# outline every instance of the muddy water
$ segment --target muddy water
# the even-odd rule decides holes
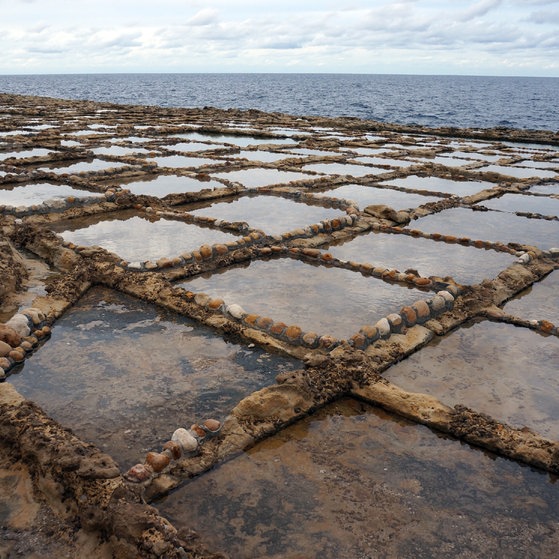
[[[195,250],[205,243],[211,244],[228,242],[237,239],[234,235],[216,229],[204,228],[183,222],[162,219],[152,222],[127,211],[100,217],[74,220],[70,222],[61,222],[52,228],[67,241],[86,246],[100,246],[128,261],[156,260],[160,258],[178,256],[183,252]]]
[[[228,304],[236,303],[241,305],[246,312],[263,315],[290,325],[296,324],[306,331],[312,331],[345,339],[356,333],[363,324],[373,324],[391,312],[398,312],[402,306],[430,297],[428,293],[400,285],[391,284],[344,269],[315,266],[300,261],[285,258],[281,259],[253,261],[249,265],[232,267],[223,272],[197,277],[179,285],[195,292],[204,292],[212,296],[221,298]]]
[[[343,400],[288,428],[232,461],[193,481],[156,505],[178,527],[192,528],[236,559],[274,558],[297,559],[316,557],[327,559],[354,558],[389,558],[408,559],[427,558],[470,559],[484,557],[554,557],[559,540],[556,529],[559,513],[556,482],[546,475],[448,439],[429,430],[353,400]]]
[[[231,222],[241,221],[247,222],[250,227],[261,230],[270,235],[276,235],[317,223],[323,220],[329,220],[345,216],[344,212],[319,206],[314,206],[284,198],[276,196],[261,195],[232,198],[225,202],[221,201],[207,204],[200,208],[200,204],[193,206],[200,209],[189,211],[189,206],[184,206],[185,210],[194,215],[208,216]]]
[[[435,396],[448,405],[462,404],[519,428],[527,427],[555,440],[559,439],[559,379],[557,375],[557,364],[559,360],[559,338],[552,336],[545,336],[531,330],[507,324],[484,322],[464,327],[432,342],[420,351],[387,370],[384,374],[391,381],[407,390],[426,393]]]
[[[452,208],[440,213],[423,217],[411,222],[409,227],[431,233],[436,232],[460,237],[464,236],[473,239],[506,243],[511,242],[533,245],[543,250],[558,246],[559,238],[559,222],[540,219],[533,219],[497,211],[479,212],[464,208]]]
[[[416,238],[400,235],[372,232],[337,246],[330,246],[329,252],[337,258],[350,261],[365,262],[401,271],[411,268],[415,269],[423,276],[453,277],[456,282],[463,284],[473,284],[496,277],[500,271],[512,264],[517,259],[509,254],[495,251],[444,243],[422,238]]]
[[[239,400],[253,391],[273,383],[278,372],[298,367],[298,361],[267,353],[260,349],[224,340],[214,332],[191,321],[106,289],[96,288],[89,291],[75,307],[56,323],[50,341],[26,361],[22,371],[7,378],[21,394],[37,403],[53,418],[72,430],[82,439],[93,442],[116,459],[123,468],[133,465],[149,450],[158,450],[178,426],[189,428],[192,422],[211,417],[222,419]]]
[[[555,324],[559,324],[559,271],[555,271],[541,281],[537,283],[507,303],[504,307],[505,312],[530,320],[547,320]]]

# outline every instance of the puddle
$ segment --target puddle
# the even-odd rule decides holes
[[[491,250],[481,249],[402,235],[372,232],[336,246],[330,246],[328,250],[333,256],[342,260],[370,263],[403,272],[410,268],[417,270],[423,277],[434,276],[442,277],[451,276],[458,282],[465,285],[479,283],[484,279],[492,279],[516,260],[512,255]]]
[[[450,439],[375,408],[353,400],[341,400],[288,428],[231,461],[194,480],[155,505],[176,527],[196,530],[204,540],[216,542],[219,549],[238,559],[274,558],[297,559],[316,557],[327,559],[352,558],[388,558],[411,559],[432,557],[454,559],[552,557],[557,547],[556,525],[559,519],[556,488],[548,476]]]
[[[559,216],[559,199],[542,196],[535,196],[507,193],[500,197],[484,201],[479,204],[490,209],[511,212],[517,212],[536,213],[548,216]]]
[[[259,314],[287,324],[300,326],[303,330],[332,335],[340,339],[346,339],[357,332],[362,325],[373,324],[386,315],[427,296],[425,292],[399,285],[391,284],[344,269],[316,266],[300,261],[287,258],[254,261],[249,265],[231,267],[222,272],[197,277],[179,285],[194,292],[203,292],[213,297],[222,298],[227,304],[238,303],[248,313]]]
[[[434,341],[420,351],[387,370],[383,375],[402,388],[435,396],[448,405],[462,404],[519,428],[526,426],[545,436],[555,440],[559,439],[559,380],[556,373],[556,364],[559,357],[559,338],[551,336],[547,337],[530,330],[507,324],[481,322],[462,328]]]
[[[72,164],[68,166],[60,167],[59,164],[46,166],[37,170],[52,172],[59,174],[65,174],[80,173],[101,171],[113,168],[120,168],[128,165],[120,162],[107,161],[97,159],[89,161],[83,161]]]
[[[292,181],[297,181],[306,179],[315,181],[316,177],[307,173],[288,171],[282,171],[275,169],[254,168],[228,172],[216,173],[212,173],[212,176],[221,178],[233,182],[238,182],[247,188],[256,188],[279,184],[286,184]]]
[[[490,165],[476,169],[477,171],[488,172],[493,172],[516,178],[549,178],[556,177],[559,173],[559,171],[556,172],[530,168],[526,167],[518,167],[495,165]]]
[[[229,242],[238,239],[234,235],[217,230],[177,221],[162,219],[152,222],[129,211],[104,215],[58,223],[50,227],[67,241],[84,246],[99,246],[130,262],[144,261],[177,256],[185,252],[195,250],[204,244],[212,244]]]
[[[405,168],[414,165],[419,164],[415,161],[411,161],[398,159],[377,157],[359,157],[354,160],[363,164],[378,165],[382,165],[394,167]]]
[[[165,145],[161,147],[175,151],[190,152],[213,150],[227,147],[222,144],[209,144],[198,142],[182,142],[172,145]]]
[[[422,190],[452,194],[458,196],[469,196],[478,192],[496,186],[492,183],[483,181],[458,181],[434,177],[420,177],[415,175],[411,175],[403,178],[390,179],[389,184],[409,189]]]
[[[82,190],[76,189],[67,185],[54,184],[50,183],[37,183],[35,184],[28,184],[21,186],[15,186],[11,188],[6,185],[0,186],[0,205],[15,206],[28,206],[41,204],[47,200],[60,199],[71,197],[81,198],[96,197],[102,198],[103,194]]]
[[[527,320],[547,320],[555,324],[559,324],[559,271],[555,271],[539,282],[535,283],[529,288],[507,303],[504,307],[505,312]]]
[[[36,149],[25,150],[6,152],[0,152],[0,161],[5,160],[9,158],[16,158],[20,159],[32,157],[36,157],[49,155],[55,153],[51,150],[40,148],[34,148]]]
[[[369,175],[380,174],[386,173],[387,169],[378,168],[362,165],[356,165],[341,163],[318,163],[316,164],[309,164],[302,167],[302,171],[311,171],[323,174],[338,175],[347,175],[357,177]]]
[[[209,417],[224,418],[238,401],[253,391],[273,383],[277,373],[299,367],[298,361],[266,353],[262,350],[223,340],[221,336],[192,321],[130,297],[102,288],[93,288],[57,322],[49,342],[26,361],[23,370],[8,379],[23,395],[39,404],[50,416],[75,432],[79,437],[92,442],[115,458],[124,470],[141,459],[147,450],[158,450],[178,426],[189,428],[191,423]]]
[[[260,196],[245,196],[213,203],[193,206],[199,208],[192,211],[185,207],[188,212],[197,215],[208,216],[231,222],[240,221],[246,222],[253,228],[261,230],[270,235],[276,235],[324,221],[346,216],[342,211],[308,204],[277,196],[258,195]]]
[[[174,137],[182,137],[195,140],[213,142],[232,144],[241,147],[246,147],[252,145],[272,144],[277,145],[283,145],[296,144],[297,142],[291,138],[259,138],[237,135],[204,134],[196,132],[194,133],[177,135]]]
[[[92,150],[94,154],[99,155],[105,155],[124,156],[133,154],[138,153],[149,153],[151,150],[143,148],[132,148],[120,146],[116,146],[104,147],[96,148]]]
[[[151,162],[155,162],[158,166],[176,168],[194,168],[205,165],[217,165],[224,164],[225,160],[219,160],[207,158],[189,157],[177,155],[172,155],[170,156],[164,156],[152,158],[147,161]]]
[[[377,188],[373,186],[353,185],[343,185],[343,186],[321,193],[314,194],[319,197],[333,197],[353,201],[357,203],[360,210],[372,204],[382,204],[387,205],[397,210],[415,208],[426,203],[441,200],[438,197],[404,192],[388,188]]]
[[[170,194],[176,193],[193,192],[198,192],[204,189],[224,188],[223,184],[217,181],[201,181],[191,177],[172,175],[161,175],[156,178],[148,181],[137,181],[122,185],[136,195],[146,195],[155,196],[161,198]]]
[[[234,158],[240,158],[245,159],[250,161],[269,162],[274,162],[286,159],[293,156],[288,153],[281,153],[267,152],[262,150],[254,151],[249,151],[243,150],[238,153],[228,154]]]
[[[472,239],[506,243],[513,242],[522,244],[533,245],[545,250],[556,246],[559,238],[559,222],[540,219],[532,219],[511,214],[493,211],[481,212],[463,208],[451,208],[438,213],[423,217],[411,222],[410,228],[432,233],[450,234],[459,237],[468,237]]]

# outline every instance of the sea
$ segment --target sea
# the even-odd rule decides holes
[[[140,105],[153,105],[167,107],[206,107],[252,109],[302,116],[307,115],[332,117],[345,116],[384,122],[435,127],[510,128],[559,131],[559,77],[509,77],[425,75],[232,73],[193,74],[181,73],[117,74],[0,75],[0,92]]]

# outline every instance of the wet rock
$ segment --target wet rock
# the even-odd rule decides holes
[[[153,473],[152,469],[149,465],[141,464],[137,464],[131,468],[124,474],[124,478],[134,483],[139,483],[147,481],[151,477]]]
[[[221,428],[221,422],[217,420],[212,418],[213,419],[209,419],[205,420],[202,426],[205,430],[211,434],[216,434]]]
[[[168,466],[171,460],[170,457],[163,453],[149,452],[146,456],[146,464],[150,466],[155,473],[159,473]]]
[[[6,326],[10,327],[19,334],[22,338],[27,336],[30,334],[31,330],[29,326],[29,321],[27,316],[18,313],[13,316],[6,324]]]
[[[21,342],[22,336],[12,328],[4,324],[4,325],[0,324],[0,340],[8,344],[13,348],[19,346]]]
[[[192,454],[198,450],[199,443],[197,439],[187,430],[183,428],[177,428],[173,434],[171,440],[179,444],[183,453],[186,454]]]
[[[0,341],[0,357],[4,357],[8,355],[10,351],[14,348],[7,343],[3,341]]]
[[[182,454],[182,450],[180,445],[175,441],[167,441],[163,446],[163,450],[167,452],[169,452],[171,458],[175,459],[179,459],[180,458]]]
[[[229,314],[234,318],[238,319],[239,320],[246,316],[247,314],[241,306],[237,304],[230,304],[232,305],[228,305],[226,310],[228,314]]]

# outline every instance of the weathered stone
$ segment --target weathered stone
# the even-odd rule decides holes
[[[8,355],[10,351],[12,351],[13,348],[9,344],[5,342],[0,340],[0,357],[4,357]]]
[[[379,333],[380,337],[387,338],[390,334],[390,325],[389,321],[385,318],[381,318],[375,325]]]
[[[149,452],[146,456],[146,464],[150,466],[155,473],[158,473],[165,469],[169,464],[171,460],[169,456],[163,453]]]
[[[179,428],[174,431],[171,440],[179,444],[183,453],[188,454],[195,452],[198,448],[199,443],[193,435],[187,430],[183,428]]]
[[[19,346],[21,342],[22,336],[12,328],[4,324],[4,325],[0,324],[0,341],[3,341],[9,345],[13,348]]]
[[[241,306],[237,304],[232,304],[227,306],[226,310],[228,314],[229,314],[234,318],[238,319],[239,320],[241,319],[247,314]]]
[[[430,317],[431,312],[429,306],[425,301],[421,300],[413,303],[412,307],[415,311],[417,316],[417,323],[421,324],[427,321]]]
[[[416,312],[413,308],[409,306],[405,306],[400,310],[400,314],[405,322],[406,326],[414,326],[417,322],[417,316]]]

